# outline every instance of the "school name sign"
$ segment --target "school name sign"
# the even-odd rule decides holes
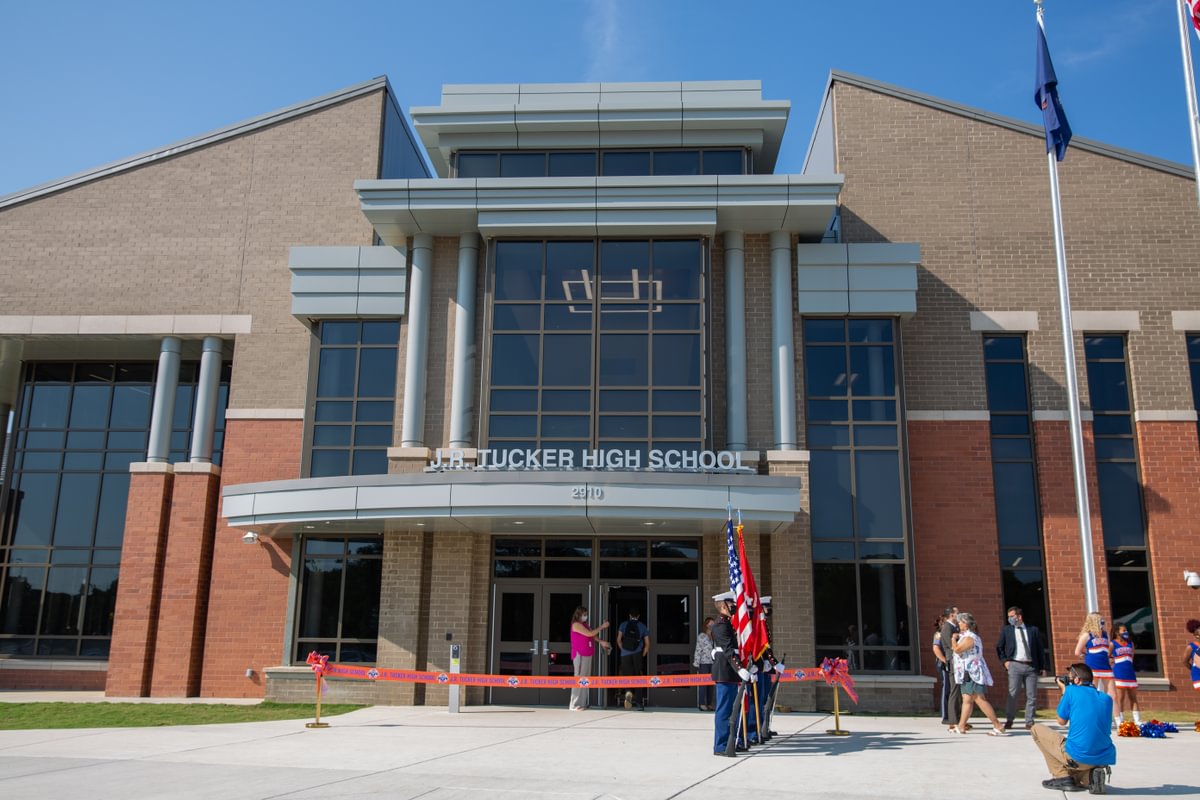
[[[624,449],[595,449],[579,451],[559,448],[504,449],[478,449],[476,463],[467,460],[465,450],[438,448],[427,467],[432,471],[467,470],[526,471],[612,470],[631,471],[718,472],[757,472],[756,468],[742,465],[742,454],[737,451],[654,449],[647,451]]]

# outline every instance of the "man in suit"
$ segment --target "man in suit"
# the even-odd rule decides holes
[[[949,670],[945,684],[945,696],[942,706],[946,713],[941,724],[957,726],[961,715],[962,698],[960,685],[954,680],[953,661],[951,646],[952,638],[958,631],[957,619],[958,607],[947,607],[944,612],[944,618],[941,628],[941,635],[942,645],[948,660]]]
[[[1013,606],[1007,610],[1008,625],[1003,628],[998,639],[996,651],[1008,674],[1008,696],[1004,729],[1012,729],[1018,693],[1023,687],[1025,694],[1025,728],[1033,728],[1035,718],[1037,681],[1038,676],[1046,674],[1044,643],[1041,633],[1035,626],[1024,624],[1021,608]]]

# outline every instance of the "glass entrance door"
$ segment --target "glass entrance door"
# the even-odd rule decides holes
[[[587,606],[590,588],[586,583],[548,583],[539,585],[496,586],[496,637],[493,649],[493,662],[497,674],[527,676],[570,676],[574,673],[570,655],[570,627],[573,613],[578,606]],[[492,688],[491,703],[511,705],[568,705],[569,689],[512,688]]]
[[[697,627],[696,587],[676,589],[650,589],[648,603],[653,635],[648,669],[651,673],[665,676],[691,673]],[[654,706],[694,708],[697,704],[695,687],[661,687],[650,689],[649,703]]]

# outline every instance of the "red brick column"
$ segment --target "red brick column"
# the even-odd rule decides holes
[[[173,478],[171,465],[146,462],[132,465],[112,638],[106,692],[108,696],[145,696],[149,694],[157,628],[163,559]]]
[[[933,621],[945,607],[953,605],[976,616],[992,675],[1004,674],[994,656],[995,639],[1004,620],[1004,613],[988,421],[910,420],[907,425],[916,582],[918,655],[924,675],[937,676],[929,647]]]
[[[1192,689],[1189,669],[1183,664],[1189,638],[1185,626],[1189,618],[1200,618],[1200,591],[1186,587],[1183,570],[1200,571],[1200,448],[1195,422],[1152,422],[1138,421],[1137,428],[1157,622],[1164,674],[1172,688],[1167,695],[1142,693],[1141,705],[1176,710],[1200,711],[1200,693]]]
[[[263,536],[259,543],[248,545],[241,542],[242,530],[230,528],[217,516],[200,689],[201,697],[262,697],[266,688],[262,669],[281,664],[291,567],[292,539]],[[225,486],[299,478],[304,422],[291,419],[227,419],[221,485]],[[250,678],[245,675],[247,668],[254,671]]]
[[[206,463],[182,463],[176,465],[165,554],[151,694],[156,697],[185,697],[198,695],[204,644],[203,636],[209,591],[214,528],[216,517],[220,468]]]
[[[1044,555],[1046,574],[1047,607],[1051,624],[1053,666],[1059,675],[1076,659],[1073,653],[1086,614],[1094,609],[1110,619],[1106,563],[1099,506],[1099,490],[1095,470],[1091,423],[1085,424],[1083,428],[1094,560],[1100,609],[1086,608],[1079,528],[1076,505],[1069,427],[1067,421],[1038,421],[1034,423],[1039,499],[1042,515]]]

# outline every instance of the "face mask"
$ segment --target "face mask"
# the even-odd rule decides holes
[[[580,619],[581,622],[586,622],[588,621],[588,617],[587,615],[583,615]]]
[[[1130,635],[1128,632],[1124,632],[1119,635],[1121,639],[1126,641],[1130,639]]]
[[[1014,616],[1009,616],[1008,619],[1009,624],[1015,626],[1017,622],[1017,618]]]

